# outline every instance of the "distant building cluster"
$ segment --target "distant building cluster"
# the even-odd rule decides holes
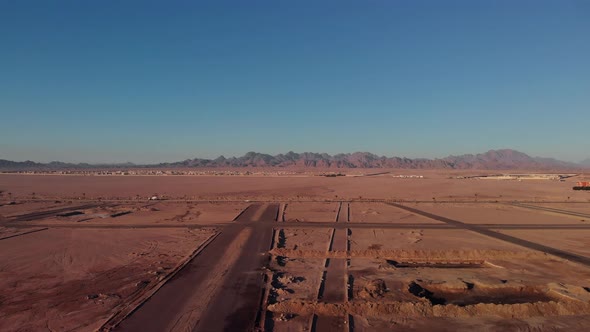
[[[458,176],[454,178],[459,179],[472,179],[495,180],[550,180],[561,180],[578,175],[576,174],[546,174],[532,173],[530,174],[499,174],[487,175],[465,176]]]
[[[251,175],[256,176],[274,176],[305,175],[305,173],[290,171],[256,171],[258,172],[235,170],[166,170],[144,169],[134,169],[132,170],[41,170],[19,171],[2,171],[0,173],[11,174],[46,175],[73,175],[96,176],[247,176]]]

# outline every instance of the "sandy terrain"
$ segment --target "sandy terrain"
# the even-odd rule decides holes
[[[393,325],[400,330],[413,332],[420,331],[430,331],[434,325],[437,331],[446,332],[452,332],[459,331],[463,332],[482,331],[557,331],[563,330],[574,331],[585,331],[590,321],[590,316],[578,315],[558,317],[537,317],[525,320],[515,319],[499,319],[492,316],[452,318],[407,318],[404,322],[380,320],[371,318],[367,319],[359,315],[355,315],[351,321],[354,326],[354,331],[367,332],[382,332],[391,331]]]
[[[426,203],[413,204],[408,203],[405,205],[417,208],[421,210],[444,216],[453,219],[457,219],[465,223],[478,224],[501,224],[505,225],[518,224],[540,224],[544,225],[555,224],[580,224],[580,218],[573,218],[570,216],[553,213],[548,213],[535,211],[505,204],[480,204]]]
[[[286,257],[284,261],[279,264],[276,259],[271,266],[277,270],[273,275],[271,283],[272,290],[270,296],[274,298],[270,302],[290,300],[308,300],[312,301],[317,299],[323,271],[325,266],[325,259],[311,258],[292,258]]]
[[[247,203],[239,203],[229,202],[225,203],[207,202],[171,202],[161,201],[159,202],[137,203],[124,202],[117,204],[110,204],[78,209],[75,204],[61,206],[70,206],[75,209],[54,215],[49,215],[43,218],[36,218],[32,220],[19,222],[20,225],[41,225],[45,226],[77,224],[81,227],[87,226],[91,227],[100,225],[109,226],[136,226],[156,225],[161,226],[172,225],[205,225],[229,223],[241,213],[248,205]]]
[[[419,179],[395,178],[388,174],[369,177],[269,176],[106,176],[0,175],[0,327],[1,331],[63,330],[168,331],[428,331],[581,330],[590,324],[590,207],[590,193],[572,191],[572,181],[534,180],[523,181],[454,179],[450,177],[470,173],[410,170],[426,177]],[[153,194],[166,200],[148,201]]]
[[[284,211],[284,221],[299,221],[322,222],[335,222],[339,207],[339,203],[317,203],[311,202],[307,203],[291,202],[287,204],[287,205]]]
[[[14,202],[10,204],[7,202],[0,206],[0,216],[8,217],[36,211],[45,210],[65,206],[69,204],[68,202],[57,201],[51,202],[44,201],[38,202],[22,202]]]
[[[544,243],[550,243],[553,247],[584,256],[590,256],[590,232],[582,232],[578,230],[564,230],[561,229],[557,230],[535,230],[534,232],[523,230],[498,230],[499,232],[511,235],[520,238],[535,242]]]
[[[86,331],[98,328],[117,308],[155,285],[214,233],[210,230],[112,230],[52,229],[0,241],[0,287],[3,291],[0,300],[0,331],[26,331],[46,329],[64,331]]]
[[[370,250],[393,250],[398,249],[421,250],[519,250],[519,247],[505,242],[488,238],[488,237],[463,230],[439,230],[405,229],[401,230],[383,229],[355,229],[350,232],[350,242],[351,250],[355,251]]]
[[[559,203],[536,203],[538,204],[533,204],[533,205],[541,207],[546,207],[546,208],[562,210],[573,211],[581,213],[589,214],[590,216],[590,204],[586,203],[575,204]]]
[[[350,222],[368,222],[375,223],[373,222],[386,223],[390,222],[393,223],[440,223],[437,221],[422,217],[383,203],[365,203],[355,202],[350,204]]]
[[[45,230],[48,228],[42,227],[31,227],[25,228],[1,227],[0,225],[0,240],[2,240],[7,239],[40,231]]]
[[[277,248],[283,248],[291,250],[296,250],[300,249],[305,250],[327,250],[329,246],[332,230],[323,228],[315,229],[305,229],[290,228],[286,229],[277,229],[277,238],[275,246]]]
[[[331,263],[324,258],[309,258],[272,255],[270,267],[274,272],[268,274],[268,288],[267,303],[271,305],[284,301],[316,301],[324,295],[325,291],[323,283],[326,277],[324,270]],[[327,252],[333,243],[332,238],[334,231],[330,229],[302,229],[290,228],[288,229],[277,229],[274,249],[296,251],[307,250],[317,252]],[[264,326],[265,330],[280,331],[309,330],[313,324],[313,314],[296,316],[281,314],[275,315],[270,311],[266,311]]]
[[[99,176],[22,175],[0,174],[0,188],[19,198],[31,198],[35,192],[35,197],[46,198],[64,197],[79,198],[145,198],[155,195],[163,195],[174,198],[189,198],[211,200],[215,199],[258,200],[284,200],[319,199],[346,200],[362,198],[371,199],[439,200],[457,200],[461,201],[484,200],[502,201],[525,200],[566,201],[569,197],[571,201],[579,201],[590,202],[590,192],[572,191],[576,179],[564,182],[545,180],[518,181],[450,179],[451,172],[424,171],[425,179],[401,179],[388,176],[364,177],[265,177],[181,176],[177,177],[115,176]]]
[[[517,326],[524,329],[529,329],[542,322],[541,326],[551,329],[560,326],[579,328],[587,322],[586,316],[590,311],[590,296],[585,285],[590,279],[590,268],[582,268],[566,261],[542,255],[532,254],[525,260],[514,260],[514,252],[490,251],[486,258],[485,249],[477,260],[463,258],[459,255],[453,255],[445,261],[437,257],[429,256],[427,251],[415,257],[401,257],[385,251],[381,258],[352,258],[348,267],[347,286],[341,289],[348,294],[347,300],[338,302],[305,300],[303,296],[283,298],[268,306],[274,317],[281,317],[280,325],[290,318],[307,317],[314,313],[321,316],[314,324],[319,324],[321,317],[346,317],[344,325],[352,324],[355,330],[371,331],[375,330],[386,331],[394,326],[403,330],[430,330],[442,322],[450,322],[453,329],[465,330],[470,326],[494,330],[502,326]],[[557,316],[567,313],[573,320],[562,320]],[[301,326],[305,319],[298,319],[293,326]],[[291,268],[287,265],[282,268],[289,274]],[[314,289],[310,286],[306,291],[314,295]],[[297,293],[306,292],[300,288]]]
[[[515,205],[529,210],[533,210],[547,214],[567,217],[577,219],[586,222],[590,221],[590,203],[549,203],[542,203],[524,204],[520,203]]]

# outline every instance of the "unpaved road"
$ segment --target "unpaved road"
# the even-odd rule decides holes
[[[346,301],[347,295],[346,283],[347,259],[330,259],[326,272],[325,278],[324,292],[321,301],[329,303],[342,303]],[[345,323],[347,317],[341,316],[318,316],[312,329],[318,332],[343,332],[349,328]],[[334,229],[333,235],[331,241],[330,251],[347,251],[348,247],[348,229]]]
[[[252,224],[253,230],[251,237],[243,247],[240,256],[225,279],[223,286],[208,307],[199,323],[194,327],[192,331],[248,331],[254,328],[256,316],[264,289],[263,273],[260,269],[270,261],[267,251],[271,249],[273,232],[271,227],[262,225],[275,222],[278,214],[278,203],[261,207],[263,211],[259,218],[254,218],[257,223]]]
[[[115,331],[201,331],[241,331],[253,328],[263,286],[263,278],[260,269],[269,261],[266,253],[270,248],[272,240],[272,227],[263,224],[272,224],[275,220],[279,204],[260,205],[256,204],[251,206],[238,217],[234,223],[222,229],[221,234],[152,297],[117,327]],[[226,250],[236,251],[239,255],[233,266],[219,275],[210,275],[217,272],[217,266],[225,255]],[[246,228],[253,229],[246,241],[237,248],[232,248],[232,244]],[[222,285],[217,290],[205,289],[211,280],[218,280],[223,277]],[[206,309],[202,313],[191,315],[190,313],[203,305]],[[204,294],[208,291],[213,291],[213,299],[208,299]],[[210,301],[208,304],[200,301]]]

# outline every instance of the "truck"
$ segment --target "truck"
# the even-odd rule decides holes
[[[575,184],[577,185],[573,187],[573,190],[590,190],[590,181],[582,181]]]

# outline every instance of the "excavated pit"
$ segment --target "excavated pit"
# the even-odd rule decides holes
[[[425,298],[433,305],[450,305],[465,306],[479,304],[515,304],[556,301],[544,292],[537,288],[528,286],[522,287],[504,287],[484,288],[476,287],[470,283],[466,283],[466,289],[455,289],[438,287],[430,287],[426,288],[413,281],[408,287],[408,291],[416,297]]]
[[[69,212],[58,213],[57,216],[60,217],[67,217],[80,215],[84,215],[85,213],[81,211],[67,211]]]
[[[121,211],[123,212],[119,212],[111,214],[110,217],[114,218],[126,215],[132,213],[132,211]]]

